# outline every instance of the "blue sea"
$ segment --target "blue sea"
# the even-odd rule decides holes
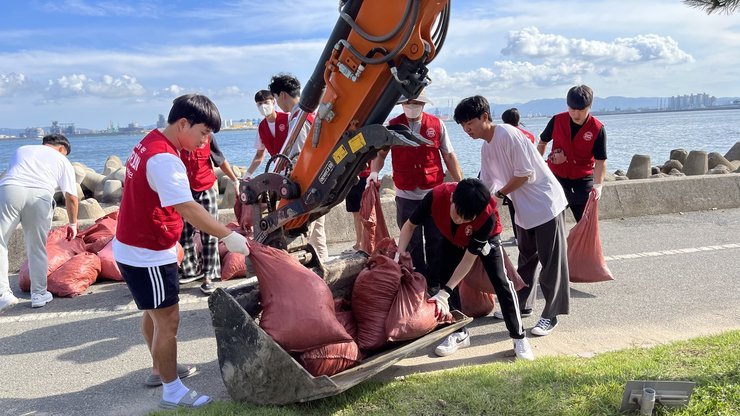
[[[724,155],[740,138],[740,110],[716,110],[712,111],[606,115],[597,117],[604,123],[607,133],[608,173],[618,169],[627,169],[634,153],[650,155],[654,166],[668,161],[670,150],[677,148],[692,150],[716,151]],[[98,171],[102,170],[106,158],[110,155],[117,155],[124,161],[133,147],[143,136],[70,136],[72,147],[70,160],[80,162]],[[230,163],[240,166],[248,165],[254,154],[255,130],[222,131],[216,135],[219,145]],[[455,122],[448,122],[447,126],[455,151],[466,176],[476,176],[479,170],[481,140],[471,140]],[[0,139],[0,171],[4,171],[14,149],[22,145],[36,143],[40,141],[25,139]],[[524,128],[538,135],[545,127],[549,118],[523,118]],[[384,172],[388,173],[390,164],[386,163]]]

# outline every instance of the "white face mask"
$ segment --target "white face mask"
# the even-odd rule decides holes
[[[402,104],[403,111],[408,119],[416,119],[420,117],[423,109],[423,105],[415,104]]]
[[[266,117],[267,116],[273,113],[274,109],[274,105],[271,101],[266,103],[257,105],[258,110],[261,115]]]

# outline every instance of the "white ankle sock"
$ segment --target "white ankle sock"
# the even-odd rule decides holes
[[[163,400],[167,402],[174,403],[179,403],[184,396],[191,391],[180,381],[179,377],[173,381],[169,383],[163,383]],[[203,396],[196,400],[193,404],[193,406],[198,406],[206,402],[210,398],[207,396]]]

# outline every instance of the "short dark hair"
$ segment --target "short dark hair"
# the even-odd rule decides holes
[[[509,124],[513,126],[518,126],[520,121],[520,114],[517,108],[511,108],[506,110],[502,113],[501,118],[504,123]]]
[[[64,135],[60,134],[50,134],[43,137],[42,142],[43,145],[61,145],[65,147],[68,156],[71,152],[71,145],[68,139]]]
[[[454,119],[456,123],[461,124],[480,117],[486,112],[491,119],[491,113],[489,104],[486,98],[479,95],[474,96],[463,99],[456,107],[454,113]]]
[[[254,99],[256,103],[258,102],[262,102],[268,100],[274,100],[274,97],[272,93],[268,90],[259,90],[255,95]]]
[[[187,119],[191,126],[202,123],[212,130],[213,133],[217,133],[220,129],[221,125],[221,119],[220,114],[216,106],[208,97],[198,94],[187,94],[176,98],[173,102],[173,105],[168,116],[168,123],[172,124],[183,118]]]
[[[455,205],[458,214],[465,220],[471,220],[476,216],[482,213],[490,202],[491,197],[490,192],[486,186],[479,180],[474,178],[466,178],[458,183],[452,195],[452,201]]]
[[[283,92],[285,92],[292,97],[296,98],[300,96],[301,85],[299,80],[293,75],[286,73],[280,73],[272,77],[268,87],[271,93],[276,96]]]
[[[571,108],[577,110],[582,110],[592,106],[593,98],[593,92],[591,88],[585,85],[580,85],[572,87],[568,92],[567,95],[567,105]]]

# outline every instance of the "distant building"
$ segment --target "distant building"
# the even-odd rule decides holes
[[[707,108],[716,106],[716,97],[703,93],[697,93],[699,94],[682,95],[659,99],[658,105],[661,110],[683,110]]]
[[[163,114],[159,114],[158,120],[156,126],[158,129],[162,129],[165,128],[167,123]]]
[[[31,139],[40,139],[44,137],[45,133],[44,129],[39,127],[33,127],[31,128],[26,128],[23,137]]]

